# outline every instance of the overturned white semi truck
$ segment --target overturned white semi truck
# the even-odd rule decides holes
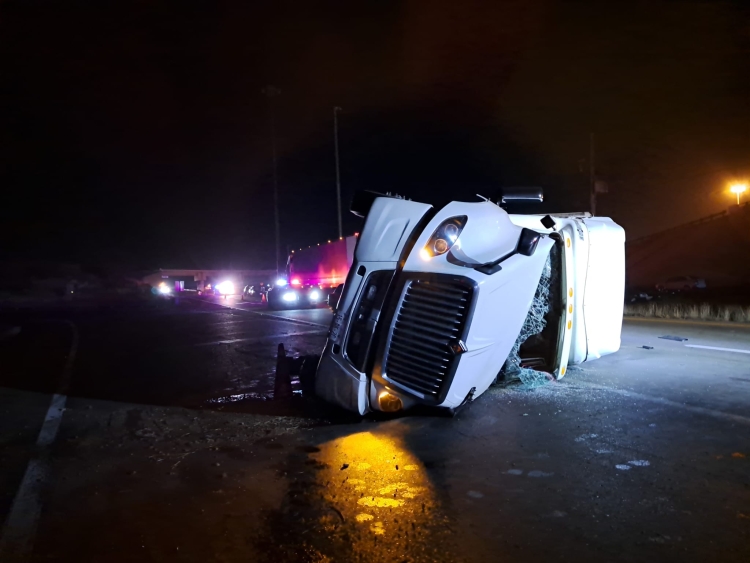
[[[364,192],[356,196],[351,211],[367,217],[315,377],[315,393],[330,402],[363,415],[370,410],[391,412],[422,405],[454,409],[476,398],[498,379],[516,377],[529,382],[544,377],[560,379],[569,367],[619,350],[623,308],[624,278],[624,230],[610,219],[586,214],[514,215],[489,200],[470,203],[453,201],[441,208],[396,197]]]

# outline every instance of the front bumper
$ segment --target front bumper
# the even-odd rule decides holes
[[[334,354],[331,349],[334,345],[329,341],[319,363],[315,381],[316,389],[316,394],[331,403],[363,415],[369,410],[367,395],[367,378],[365,374],[357,371],[352,364],[339,354]]]

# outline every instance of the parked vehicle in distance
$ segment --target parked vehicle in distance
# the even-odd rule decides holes
[[[204,285],[203,289],[198,289],[198,295],[200,296],[205,295],[222,296],[226,299],[227,297],[235,294],[235,284],[230,280],[225,280],[221,282],[213,284],[209,282]]]
[[[244,287],[241,296],[241,301],[261,302],[265,300],[267,296],[268,284],[262,282],[259,284],[249,284]]]
[[[654,294],[656,292],[646,289],[632,289],[626,290],[625,299],[626,303],[640,303],[649,302],[660,296]]]
[[[292,252],[288,259],[285,275],[279,278],[268,291],[267,300],[269,308],[282,308],[291,309],[305,307],[315,307],[328,302],[328,294],[344,282],[351,266],[358,235],[353,236],[345,237]]]
[[[198,289],[197,293],[199,296],[210,295],[215,295],[217,294],[215,289],[214,288],[211,283],[205,283],[203,288],[202,289]]]
[[[273,309],[295,309],[311,307],[316,307],[325,302],[325,293],[319,286],[310,284],[304,285],[295,277],[291,284],[281,277],[273,287],[269,288],[267,295],[268,306]]]
[[[683,291],[688,291],[696,289],[704,289],[707,287],[705,279],[688,276],[677,276],[668,278],[664,283],[655,285],[658,291],[670,291],[674,292]]]

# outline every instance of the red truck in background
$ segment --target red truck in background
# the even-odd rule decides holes
[[[326,302],[330,305],[335,305],[335,300],[328,298],[332,295],[339,294],[352,264],[358,235],[354,235],[293,251],[288,258],[286,276],[277,280],[273,287],[269,289],[267,297],[269,306],[273,308],[295,308],[319,305]]]

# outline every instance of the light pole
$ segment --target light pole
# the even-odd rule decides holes
[[[339,159],[338,136],[338,114],[341,110],[341,108],[337,106],[333,108],[334,126],[334,137],[335,159],[336,185],[337,200],[338,220],[338,230],[339,238],[343,237],[342,222],[342,216],[341,193],[340,180]]]
[[[592,216],[596,216],[596,182],[595,159],[595,136],[593,132],[590,135],[589,173],[590,203],[590,211]]]
[[[268,109],[272,156],[273,180],[274,222],[275,220],[275,253],[276,269],[277,275],[279,274],[280,256],[280,227],[278,197],[278,186],[277,163],[275,128],[273,105],[273,98],[281,94],[281,90],[271,85],[269,85],[262,89],[262,93],[268,98]]]
[[[745,184],[739,183],[731,186],[730,187],[730,192],[736,194],[737,200],[737,205],[741,204],[740,203],[740,194],[741,194],[747,190],[747,185]]]

